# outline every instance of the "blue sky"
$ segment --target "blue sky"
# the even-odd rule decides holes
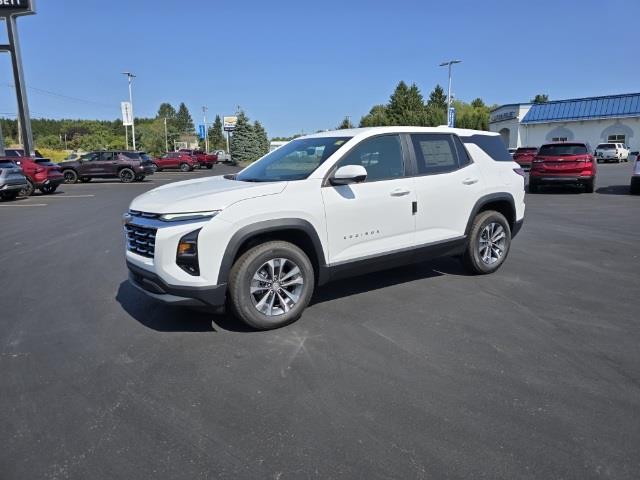
[[[134,102],[137,116],[153,116],[161,102],[186,103],[198,124],[202,105],[209,106],[209,115],[233,113],[239,104],[251,118],[263,121],[271,137],[335,127],[346,114],[357,122],[374,104],[385,103],[398,81],[416,82],[426,96],[436,83],[446,86],[446,70],[437,65],[448,58],[460,58],[464,63],[454,66],[453,93],[465,102],[481,96],[489,104],[527,101],[537,93],[547,93],[554,99],[640,91],[640,1],[445,1],[302,1],[124,0],[37,0],[38,15],[18,19],[28,86],[88,101],[80,101],[29,90],[29,101],[33,117],[66,118],[118,118],[120,101],[127,97],[125,70],[135,71]],[[0,56],[0,114],[16,112],[7,54]]]

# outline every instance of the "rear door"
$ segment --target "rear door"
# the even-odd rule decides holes
[[[583,144],[564,143],[562,144],[553,144],[543,145],[540,149],[538,156],[542,161],[541,171],[544,175],[557,176],[578,176],[583,172],[585,165],[584,157],[589,153],[588,147]]]
[[[414,180],[417,198],[416,227],[416,244],[421,245],[459,239],[464,236],[468,220],[476,201],[481,195],[483,180],[479,167],[471,159],[460,139],[454,134],[424,133],[426,134],[410,134],[410,140],[416,173]]]

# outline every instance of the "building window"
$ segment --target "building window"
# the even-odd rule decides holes
[[[554,142],[565,142],[569,139],[566,137],[553,137],[552,140]]]
[[[622,134],[616,134],[614,135],[609,135],[608,138],[608,142],[615,143],[621,143],[626,144],[626,136]]]

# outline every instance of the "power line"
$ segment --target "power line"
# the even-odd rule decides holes
[[[35,87],[27,86],[27,88],[33,91],[41,94],[73,101],[95,105],[113,110],[117,108],[116,106],[92,100],[75,97]],[[7,83],[3,85],[10,88],[15,88],[14,84]]]

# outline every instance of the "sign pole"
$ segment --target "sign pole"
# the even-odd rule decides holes
[[[7,21],[8,36],[11,49],[11,55],[13,72],[16,91],[22,139],[25,156],[30,156],[34,154],[33,138],[25,84],[20,47],[15,16],[8,16]]]

